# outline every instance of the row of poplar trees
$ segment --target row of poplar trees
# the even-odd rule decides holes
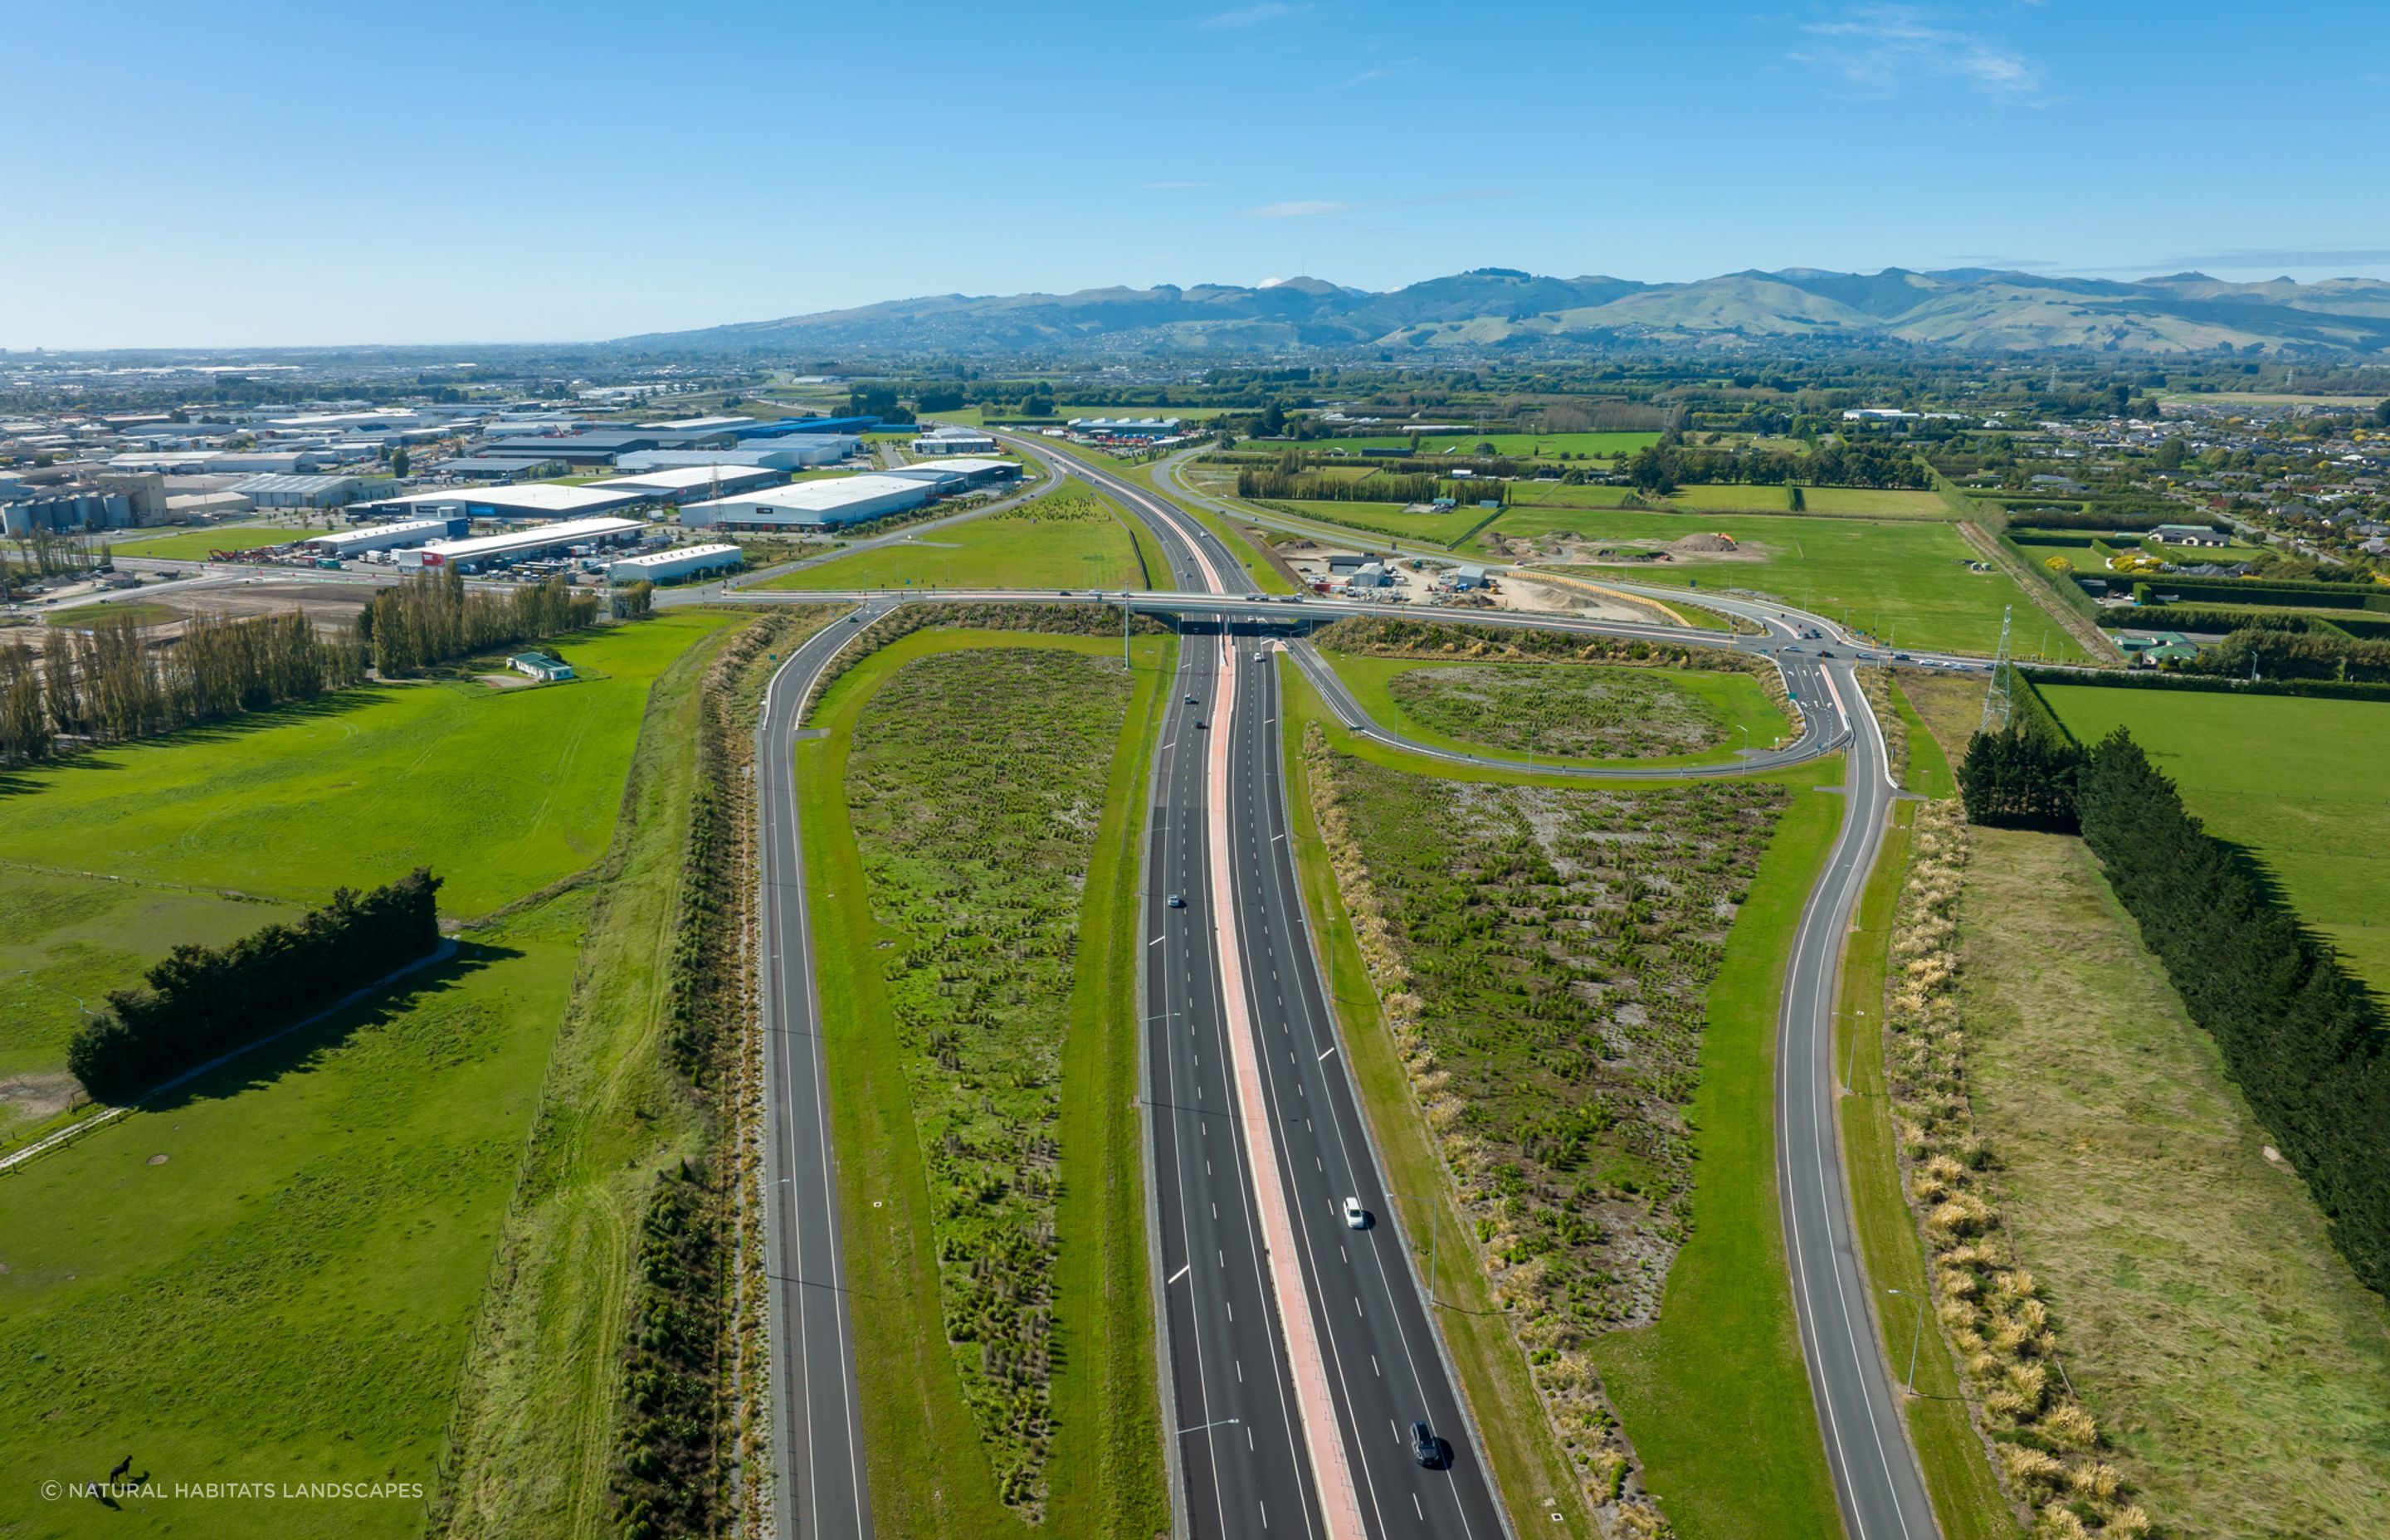
[[[2328,1221],[2331,1238],[2364,1283],[2390,1294],[2390,1045],[2376,1004],[2328,943],[2310,930],[2236,849],[2211,836],[2183,803],[2177,788],[2122,728],[2088,751],[2030,726],[1975,736],[1958,776],[1971,822],[2079,832],[2196,1022],[2216,1039],[2229,1072],[2281,1152],[2300,1174]]]
[[[353,625],[326,634],[300,611],[241,619],[194,617],[177,639],[161,643],[128,615],[54,636],[39,654],[21,640],[0,645],[0,766],[55,758],[62,746],[126,741],[306,699],[364,682],[369,666],[387,679],[518,643],[565,635],[595,623],[600,606],[596,596],[575,593],[559,578],[501,595],[469,592],[452,568],[426,573],[377,594]]]
[[[386,678],[525,641],[548,638],[589,626],[597,622],[600,602],[595,595],[574,593],[560,576],[501,595],[469,592],[454,566],[430,570],[374,596],[355,623],[377,671]]]
[[[173,645],[155,645],[132,617],[107,620],[86,630],[54,635],[40,655],[20,640],[0,646],[0,764],[23,764],[53,757],[61,741],[107,743],[142,738],[317,696],[358,683],[366,676],[366,655],[348,634],[324,636],[302,612],[243,619],[193,618]]]

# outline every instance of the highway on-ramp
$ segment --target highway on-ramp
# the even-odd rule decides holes
[[[833,1150],[794,775],[793,741],[803,708],[825,670],[872,620],[891,607],[885,600],[865,604],[853,620],[834,622],[803,641],[776,671],[766,692],[754,761],[759,846],[759,1001],[765,1041],[766,1159],[765,1171],[777,1533],[787,1540],[860,1540],[872,1534],[852,1335],[842,1266]]]

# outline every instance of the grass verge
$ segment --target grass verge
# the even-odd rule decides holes
[[[1900,802],[1859,905],[1856,932],[1847,943],[1836,1021],[1836,1056],[1847,1071],[1850,1092],[1840,1102],[1843,1151],[1865,1276],[1877,1290],[1899,1289],[1901,1298],[1880,1295],[1874,1303],[1893,1379],[1906,1381],[1913,1354],[1916,1395],[1906,1402],[1907,1420],[1937,1519],[1947,1540],[2015,1540],[2020,1533],[1971,1417],[1957,1364],[1930,1303],[1923,1315],[1924,1337],[1918,1338],[1915,1301],[1931,1296],[1926,1257],[1903,1186],[1885,1079],[1884,1009],[1894,914],[1908,870],[1915,802]],[[1924,751],[1939,754],[1921,722],[1908,737],[1912,767]]]

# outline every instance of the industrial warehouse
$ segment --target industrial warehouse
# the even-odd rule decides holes
[[[622,558],[610,562],[605,570],[610,583],[624,584],[641,581],[662,584],[697,573],[731,571],[743,565],[743,552],[734,544],[717,543],[682,546]]]
[[[466,574],[522,562],[595,554],[605,547],[624,545],[642,538],[647,527],[638,520],[601,517],[572,520],[498,534],[433,543],[396,552],[395,565],[406,570],[452,567]]]

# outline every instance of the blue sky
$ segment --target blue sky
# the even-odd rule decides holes
[[[919,294],[1266,280],[1300,272],[1379,289],[1481,264],[1668,281],[1745,268],[2000,265],[2125,276],[2196,266],[2225,276],[2390,276],[2390,200],[2380,185],[2381,125],[2390,120],[2390,6],[1998,0],[1979,4],[1363,5],[1347,0],[1190,6],[444,5],[58,5],[4,0],[15,88],[0,96],[7,238],[0,243],[0,347],[566,340],[753,319]]]

